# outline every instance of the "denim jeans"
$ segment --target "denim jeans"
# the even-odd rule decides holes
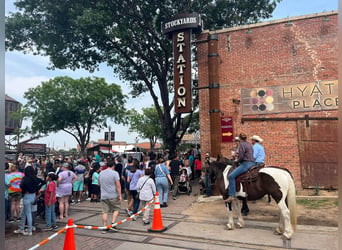
[[[31,207],[35,200],[35,195],[34,193],[32,194],[24,194],[23,199],[23,208],[21,214],[21,224],[20,229],[23,230],[24,230],[26,220],[27,220],[28,230],[28,232],[32,232],[32,214]]]
[[[229,196],[235,196],[236,192],[236,185],[235,178],[240,175],[248,171],[255,163],[253,162],[249,162],[245,161],[240,163],[239,167],[238,167],[234,170],[233,171],[229,176]]]
[[[9,219],[10,217],[10,211],[11,205],[9,199],[5,199],[5,220]]]
[[[165,177],[157,177],[155,178],[156,182],[156,188],[159,194],[159,199],[161,204],[166,203],[167,203],[168,199],[168,193],[169,189],[168,184],[168,179]]]
[[[210,173],[206,173],[205,175],[205,179],[204,182],[205,180],[206,194],[207,196],[211,196],[212,194],[211,180],[209,174]]]
[[[137,198],[138,193],[137,190],[130,190],[133,200],[133,212],[134,214],[138,212],[139,207],[140,203],[140,200],[138,196]]]
[[[50,227],[56,225],[56,221],[55,208],[55,204],[51,204],[51,205],[49,208],[46,204],[45,207],[45,213],[46,223],[46,227]]]

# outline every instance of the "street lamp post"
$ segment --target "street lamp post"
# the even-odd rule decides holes
[[[109,155],[111,152],[111,126],[107,127],[109,128],[108,138],[109,142],[109,153],[108,151]]]
[[[139,140],[137,136],[135,139],[135,152],[137,152],[137,144]]]

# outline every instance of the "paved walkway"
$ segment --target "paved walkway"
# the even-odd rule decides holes
[[[322,227],[298,225],[297,230],[291,242],[283,242],[280,237],[272,234],[275,223],[247,221],[244,229],[230,231],[224,230],[224,222],[214,218],[202,218],[199,220],[195,220],[183,212],[194,203],[198,202],[198,189],[195,185],[192,196],[180,195],[176,201],[170,199],[168,203],[170,207],[162,208],[163,225],[168,228],[163,234],[153,233],[147,233],[147,229],[151,226],[144,226],[140,218],[136,221],[130,221],[119,226],[120,231],[116,233],[101,234],[98,230],[75,229],[75,240],[77,249],[137,249],[141,250],[148,249],[219,249],[282,249],[283,247],[297,249],[326,249],[333,250],[338,249],[337,245],[338,235],[337,228],[331,227]],[[70,216],[74,219],[75,224],[86,225],[101,226],[101,211],[100,204],[96,204],[85,201],[80,204],[71,206]],[[12,231],[16,228],[16,224],[6,224],[6,240],[5,249],[28,249],[46,238],[53,233],[38,231],[31,237],[13,234]],[[62,249],[64,242],[64,234],[62,234],[38,249]],[[127,203],[123,202],[119,220],[123,219],[127,216],[124,212]],[[58,223],[62,228],[66,223],[66,219]],[[44,224],[40,223],[39,227],[43,228]],[[207,206],[210,207],[210,201]]]

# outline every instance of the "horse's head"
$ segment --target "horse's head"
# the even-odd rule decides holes
[[[218,161],[211,161],[209,167],[209,176],[211,179],[212,183],[214,183],[216,179],[217,178],[222,175],[222,173],[224,170],[226,166],[226,164],[222,162]]]

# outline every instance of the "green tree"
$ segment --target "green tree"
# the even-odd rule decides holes
[[[237,1],[223,0],[186,0],[182,1],[162,0],[151,0],[147,1],[135,0],[100,0],[94,1],[72,0],[57,1],[45,0],[18,0],[14,3],[21,11],[9,15],[6,19],[6,45],[9,50],[31,51],[39,55],[49,56],[51,63],[51,68],[72,69],[83,68],[93,72],[100,63],[105,63],[132,87],[131,95],[134,97],[146,92],[150,94],[157,112],[162,129],[162,139],[168,150],[173,151],[187,129],[187,124],[182,124],[182,116],[173,112],[174,103],[169,94],[173,92],[172,73],[172,50],[171,41],[161,33],[160,27],[162,21],[178,13],[191,12],[201,13],[206,28],[212,28],[216,26],[231,26],[256,22],[261,18],[268,18],[280,0],[241,0]]]
[[[157,111],[154,106],[146,108],[142,108],[142,114],[138,113],[135,109],[129,111],[128,114],[129,124],[130,128],[130,132],[137,132],[140,137],[143,138],[148,139],[150,142],[150,147],[153,152],[154,149],[158,139],[162,138],[162,128],[161,128],[159,119]]]
[[[74,137],[80,146],[81,152],[83,155],[90,138],[90,134],[93,129],[101,129],[107,126],[107,118],[112,118],[117,124],[124,121],[125,108],[124,106],[126,97],[122,94],[121,87],[115,84],[107,84],[103,78],[87,78],[73,79],[69,77],[56,77],[34,88],[31,88],[24,94],[28,101],[26,106],[32,119],[32,131],[35,133],[46,134],[52,132],[64,131]]]

